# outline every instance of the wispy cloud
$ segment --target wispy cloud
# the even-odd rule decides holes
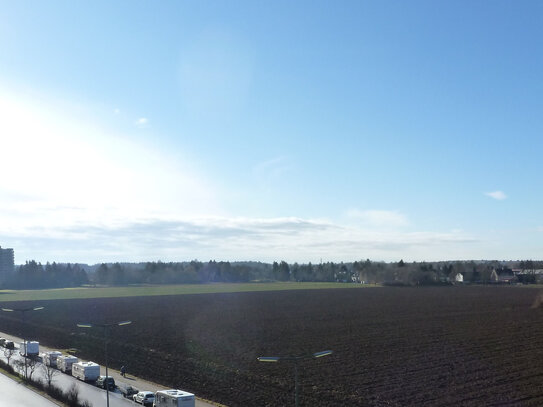
[[[135,123],[136,125],[137,126],[141,128],[147,127],[149,124],[149,119],[144,117],[140,117],[142,118],[138,118]]]
[[[143,261],[154,260],[179,261],[197,258],[205,261],[210,259],[225,260],[251,260],[270,261],[282,259],[292,262],[317,262],[321,259],[328,261],[346,261],[367,258],[386,260],[398,258],[428,259],[429,255],[443,254],[459,256],[476,243],[476,239],[460,232],[437,233],[431,232],[417,232],[411,233],[371,231],[358,227],[346,226],[328,221],[296,218],[205,217],[188,219],[145,219],[135,222],[122,222],[106,224],[78,224],[53,228],[32,226],[10,235],[9,242],[23,250],[23,256],[26,251],[41,260],[67,260],[85,262],[116,261]]]
[[[495,190],[497,191],[487,192],[484,194],[496,200],[503,200],[507,199],[507,196],[503,191],[499,190]]]

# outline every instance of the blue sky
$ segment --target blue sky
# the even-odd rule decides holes
[[[345,1],[341,2],[135,1],[0,1],[0,246],[14,248],[18,264],[26,260],[83,262],[211,259],[222,260],[350,261],[367,258],[388,261],[541,258],[543,231],[540,166],[542,143],[543,3],[532,1]]]

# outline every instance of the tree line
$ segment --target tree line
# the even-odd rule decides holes
[[[259,282],[282,281],[313,282],[346,282],[376,284],[417,285],[447,284],[455,274],[461,273],[464,281],[479,283],[489,282],[493,270],[500,275],[511,275],[514,268],[521,270],[527,283],[536,281],[536,270],[543,269],[543,262],[528,260],[503,262],[493,261],[416,262],[409,263],[402,261],[389,263],[372,261],[368,259],[349,263],[340,263],[330,262],[315,264],[310,263],[302,264],[283,261],[270,263],[255,262],[201,261],[195,260],[188,262],[104,263],[90,266],[81,264],[59,263],[48,263],[44,265],[33,260],[17,267],[16,272],[2,283],[2,288],[25,289],[75,287],[86,285],[173,284],[194,284],[228,282]]]

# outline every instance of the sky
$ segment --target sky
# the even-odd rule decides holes
[[[186,261],[191,260],[321,262],[369,259],[377,261],[499,260],[543,258],[543,227],[541,162],[543,149],[543,3],[536,1],[214,1],[0,1],[0,246],[14,248],[17,265],[32,259],[42,262]]]

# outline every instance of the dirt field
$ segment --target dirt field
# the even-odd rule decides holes
[[[258,363],[257,356],[295,355],[331,349],[335,354],[321,359],[304,361],[300,366],[301,406],[421,406],[543,405],[543,308],[530,309],[538,290],[519,288],[485,287],[445,287],[440,288],[385,288],[373,290],[327,290],[213,294],[131,298],[44,301],[45,309],[28,316],[27,336],[58,348],[77,348],[80,356],[103,363],[103,331],[76,328],[76,322],[92,322],[132,320],[133,324],[111,330],[110,365],[118,368],[124,363],[131,373],[150,380],[194,392],[200,396],[232,406],[283,406],[293,404],[294,374],[290,363]],[[1,330],[19,334],[21,329],[17,315],[0,313]],[[17,307],[32,304],[18,302]]]

